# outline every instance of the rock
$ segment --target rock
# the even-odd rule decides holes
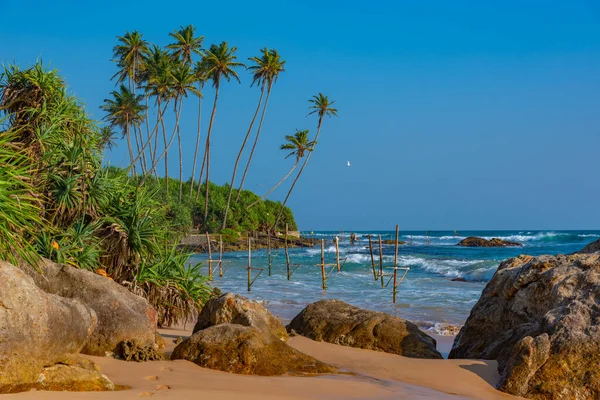
[[[157,332],[155,332],[155,343],[154,347],[160,354],[165,349],[166,345],[166,343],[163,337]]]
[[[115,390],[115,385],[103,374],[98,366],[91,361],[86,359],[80,358],[75,364],[70,366],[59,364],[43,369],[36,382],[31,388],[39,390],[58,391],[111,391]]]
[[[210,299],[203,307],[192,333],[194,333],[212,326],[227,323],[235,324],[252,327],[262,331],[268,332],[282,340],[287,340],[288,337],[287,332],[281,321],[260,304],[256,301],[252,301],[240,295],[230,293],[227,293],[217,298]]]
[[[598,252],[600,252],[600,239],[596,241],[589,244],[577,253],[582,254],[588,254]]]
[[[175,348],[171,356],[171,360],[182,359],[194,362],[202,367],[241,374],[270,376],[288,374],[295,375],[336,373],[336,369],[296,350],[268,332],[251,327],[227,323],[206,328],[197,332]]]
[[[176,340],[172,341],[177,345],[178,345],[184,341],[183,337],[179,336]]]
[[[395,239],[385,239],[387,240],[382,240],[382,244],[391,245],[395,245]],[[399,241],[398,243],[399,245],[403,245],[407,243],[403,241]],[[378,244],[378,241],[374,241],[374,244]]]
[[[502,240],[498,238],[494,238],[487,240],[483,238],[473,237],[467,237],[457,244],[458,246],[471,247],[502,247],[523,246],[521,243]]]
[[[133,339],[134,340],[127,340],[120,343],[117,350],[117,355],[126,361],[134,361],[138,362],[147,361],[162,360],[163,358],[162,353],[158,349],[158,345],[141,345],[137,340]]]
[[[504,261],[486,287],[454,343],[448,358],[494,359],[498,361],[498,367],[501,378],[498,388],[508,393],[535,399],[600,399],[600,308],[597,303],[600,298],[600,254],[584,254],[530,257],[522,256]]]
[[[146,300],[132,293],[117,283],[100,275],[70,266],[57,264],[46,259],[41,267],[43,275],[31,268],[22,267],[35,281],[42,290],[66,298],[78,300],[82,303],[95,311],[98,319],[98,324],[82,350],[84,354],[103,356],[108,352],[118,353],[118,347],[121,342],[135,339],[140,346],[155,346],[156,318],[156,311],[150,306]]]
[[[47,293],[36,286],[32,278],[28,276],[20,269],[8,263],[0,261],[0,393],[13,392],[33,387],[44,367],[49,367],[59,364],[69,365],[74,364],[80,351],[96,327],[97,319],[94,311],[86,307],[78,301]]]
[[[287,327],[288,331],[293,330],[299,334],[317,341],[323,341],[336,344],[391,353],[414,358],[421,358],[442,359],[441,355],[436,349],[436,341],[424,333],[414,324],[398,317],[383,313],[360,309],[338,300],[322,300],[309,305],[296,316]]]
[[[451,279],[451,281],[458,282],[468,282],[465,278],[459,277]]]

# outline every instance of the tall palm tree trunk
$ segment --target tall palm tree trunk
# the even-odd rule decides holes
[[[298,164],[299,160],[296,161],[296,162],[287,174],[272,188],[264,195],[259,199],[258,199],[249,205],[246,209],[248,210],[260,201],[266,199],[270,193],[271,193],[287,179],[296,168]]]
[[[139,137],[139,141],[140,145],[139,146],[138,155],[136,158],[140,159],[140,168],[143,174],[147,173],[146,172],[146,162],[145,151],[143,135],[142,129],[140,126],[136,126],[135,129],[136,132]]]
[[[163,136],[164,147],[163,154],[165,161],[165,180],[166,188],[167,200],[169,197],[169,188],[168,167],[168,148],[166,131],[164,121],[164,119],[161,119],[161,123]]]
[[[235,162],[228,196],[222,227],[222,230],[226,228],[227,217],[229,208],[234,185],[234,183],[238,165],[244,150],[246,144],[257,116],[260,110],[265,89],[265,85],[264,82],[261,89],[261,93],[257,107],[250,124]]]
[[[135,174],[135,162],[134,160],[132,146],[130,134],[130,128],[128,119],[126,117],[126,129],[125,127],[126,132],[126,136],[128,147],[130,159],[130,165],[132,168],[132,172],[134,176]]]
[[[179,204],[182,200],[183,188],[183,156],[182,151],[181,138],[179,122],[182,105],[182,98],[179,102],[179,107],[177,108],[176,119],[176,124],[177,136],[179,152]]]
[[[151,143],[153,136],[155,141],[155,145],[158,135],[158,128],[160,124],[160,120],[164,114],[166,108],[161,111],[159,108],[159,114],[157,120],[156,125],[152,132],[143,146],[140,154],[138,154],[134,161],[134,164],[139,160],[141,156],[145,151],[147,147],[151,147]],[[156,164],[155,160],[156,152],[151,159],[152,163],[151,165],[152,167],[149,171],[146,166],[146,173],[152,173],[153,169],[155,174],[156,174],[155,168],[154,168]],[[157,149],[157,146],[154,147]]]
[[[201,188],[202,179],[204,172],[206,161],[206,152],[205,150],[203,157],[203,162],[202,162],[200,174],[198,182],[197,190],[195,200],[196,204],[198,201]]]
[[[164,115],[164,111],[166,111],[166,105],[163,110],[161,107],[160,97],[157,101],[157,107],[158,111],[156,124],[155,129],[157,131],[161,123],[161,121]],[[158,130],[154,136],[154,152],[152,158],[151,165],[154,166],[157,161],[156,159],[158,154],[158,144],[159,136]],[[158,181],[158,172],[154,168],[154,175]]]
[[[298,180],[305,168],[309,160],[311,155],[314,151],[314,146],[312,151],[308,153],[300,170],[293,182],[278,214],[274,225],[272,229],[275,231],[281,217],[286,204]],[[320,132],[323,116],[320,116],[319,119],[317,132],[314,140],[316,148],[317,142]]]
[[[146,109],[145,112],[145,119],[146,133],[147,139],[149,143],[148,148],[149,155],[149,159],[152,160],[153,152],[153,147],[152,147],[150,130],[149,121],[149,97],[146,93],[145,100]],[[148,169],[147,160],[144,160],[145,168]]]
[[[191,200],[193,192],[193,188],[195,180],[195,172],[199,147],[200,140],[201,134],[201,117],[202,97],[203,96],[199,95],[198,113],[197,136],[196,140],[194,156],[193,161],[193,165],[191,177],[190,192],[189,196]],[[200,94],[202,90],[202,85],[199,85]],[[199,185],[201,180],[200,176]]]
[[[165,147],[160,155],[156,160],[149,171],[148,170],[148,174],[151,174],[156,168],[161,159],[165,156],[169,149],[175,137],[176,131],[176,129],[174,129],[169,140],[165,143]],[[161,119],[161,123],[163,128],[163,133],[164,131],[164,123]],[[144,182],[144,178],[140,181],[140,185]],[[165,104],[165,108],[166,110],[166,106]]]
[[[261,117],[255,138],[251,152],[246,166],[244,171],[238,192],[236,196],[236,202],[238,201],[241,193],[246,176],[258,141],[262,126],[267,107],[272,87],[272,83],[270,81],[265,102]]]
[[[210,141],[213,124],[216,111],[218,97],[219,87],[219,78],[216,78],[215,95],[213,107],[209,124],[207,135],[206,146],[205,150],[206,168],[206,177],[205,184],[206,182],[205,193],[205,199],[204,220],[205,224],[207,222],[208,212],[209,190],[209,180],[210,158]]]

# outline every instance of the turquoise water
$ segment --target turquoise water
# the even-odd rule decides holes
[[[380,282],[373,279],[367,234],[371,234],[375,239],[379,233],[383,239],[393,239],[396,232],[384,231],[355,231],[359,241],[353,246],[349,244],[349,233],[331,232],[302,232],[302,236],[326,239],[325,253],[326,263],[333,263],[335,258],[335,247],[331,239],[337,234],[340,238],[340,256],[347,259],[341,274],[334,270],[328,278],[326,292],[321,289],[321,267],[314,265],[320,263],[320,246],[307,249],[295,248],[290,254],[292,264],[301,264],[289,282],[286,278],[285,256],[282,249],[272,251],[276,256],[272,266],[272,276],[267,276],[267,250],[252,251],[252,266],[265,269],[255,282],[250,293],[247,292],[247,252],[232,252],[224,255],[227,269],[223,278],[215,277],[213,284],[222,290],[239,293],[261,302],[284,321],[288,321],[309,303],[327,298],[339,299],[360,307],[390,313],[412,321],[423,329],[440,334],[449,334],[448,325],[459,326],[463,324],[486,284],[491,278],[502,260],[521,254],[539,255],[571,253],[600,238],[600,231],[461,231],[456,234],[452,231],[400,231],[400,239],[408,243],[399,247],[399,266],[411,267],[405,279],[399,287],[397,304],[392,303],[392,284],[382,290]],[[524,247],[508,248],[469,248],[454,246],[466,236],[493,237],[524,243]],[[393,265],[394,245],[383,245],[384,267]],[[195,262],[207,259],[205,254],[197,254],[192,257]],[[454,282],[452,278],[464,278],[469,282]],[[375,259],[378,264],[377,250]]]

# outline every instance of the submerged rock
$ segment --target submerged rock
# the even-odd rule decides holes
[[[258,302],[250,300],[240,295],[229,293],[225,293],[219,297],[211,299],[203,307],[193,331],[195,333],[206,328],[224,323],[228,323],[251,327],[270,333],[282,340],[287,340],[288,336],[285,328],[279,319],[272,314]]]
[[[77,368],[69,366],[74,364],[80,351],[96,327],[97,320],[95,312],[78,301],[47,293],[36,286],[32,278],[28,276],[20,269],[8,263],[0,261],[0,393],[14,392],[34,388],[52,388],[52,390],[79,390],[80,384],[70,383],[57,377],[65,375],[58,372],[68,370],[72,381],[77,380],[83,385],[88,384],[93,385],[89,374],[79,374]],[[39,384],[41,379],[42,383],[52,381],[52,386]]]
[[[195,333],[176,347],[171,356],[171,360],[182,359],[190,361],[207,368],[234,373],[267,376],[288,374],[295,375],[336,373],[336,369],[296,350],[268,332],[251,327],[226,323],[206,328]]]
[[[578,254],[538,257],[522,256],[504,261],[486,287],[453,345],[449,358],[497,359],[501,380],[497,388],[511,394],[536,399],[600,399],[600,306],[600,254]]]
[[[598,240],[593,242],[584,247],[583,249],[577,252],[577,253],[582,254],[588,254],[598,252],[600,252],[600,239]]]
[[[33,277],[37,285],[45,292],[55,294],[64,298],[75,299],[94,310],[98,319],[98,323],[81,352],[91,355],[104,356],[108,353],[118,353],[118,347],[121,342],[135,339],[140,346],[155,346],[156,318],[156,312],[145,299],[134,294],[115,282],[100,275],[70,266],[57,264],[47,260],[41,265],[42,273],[27,267],[23,267],[26,272]]]
[[[296,316],[287,327],[288,331],[294,331],[298,334],[317,341],[323,341],[336,344],[391,353],[408,357],[419,358],[442,359],[441,355],[436,349],[436,341],[424,333],[414,324],[401,318],[393,316],[388,314],[361,309],[338,300],[322,300],[309,305]]]
[[[385,239],[387,240],[382,240],[382,244],[393,245],[395,245],[395,239]],[[398,244],[401,245],[403,245],[407,243],[403,241],[399,241]],[[378,241],[373,242],[376,244],[378,244]]]
[[[521,243],[503,240],[497,238],[493,238],[489,240],[483,238],[473,237],[467,237],[457,244],[458,246],[471,247],[506,247],[523,246]]]

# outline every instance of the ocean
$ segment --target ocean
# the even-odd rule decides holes
[[[290,249],[291,264],[300,264],[290,281],[287,281],[284,249],[273,250],[272,275],[268,277],[267,250],[252,251],[252,267],[265,268],[251,288],[251,292],[247,292],[247,251],[224,254],[226,272],[223,277],[215,276],[211,284],[223,290],[241,294],[262,303],[286,323],[310,303],[323,299],[338,299],[359,307],[393,314],[416,323],[423,330],[442,335],[456,334],[456,327],[463,325],[486,284],[491,278],[502,260],[522,254],[536,255],[547,254],[568,254],[579,250],[587,244],[600,238],[600,231],[458,231],[400,231],[399,240],[407,242],[398,250],[398,265],[411,268],[399,286],[396,305],[392,301],[392,282],[385,289],[373,276],[367,235],[372,235],[375,249],[375,261],[378,265],[378,251],[377,236],[381,235],[383,240],[395,238],[395,231],[355,231],[357,242],[352,246],[349,241],[349,232],[317,231],[301,232],[302,236],[326,240],[325,251],[326,263],[335,263],[335,247],[331,238],[340,237],[340,257],[345,260],[341,274],[335,270],[328,276],[326,292],[321,288],[320,247]],[[471,248],[455,246],[458,242],[468,236],[476,236],[490,239],[494,237],[522,243],[524,247],[492,248]],[[384,269],[393,265],[395,245],[383,245],[383,257]],[[194,254],[191,261],[197,263],[206,259],[206,254]],[[466,282],[452,281],[453,278],[464,278]]]

